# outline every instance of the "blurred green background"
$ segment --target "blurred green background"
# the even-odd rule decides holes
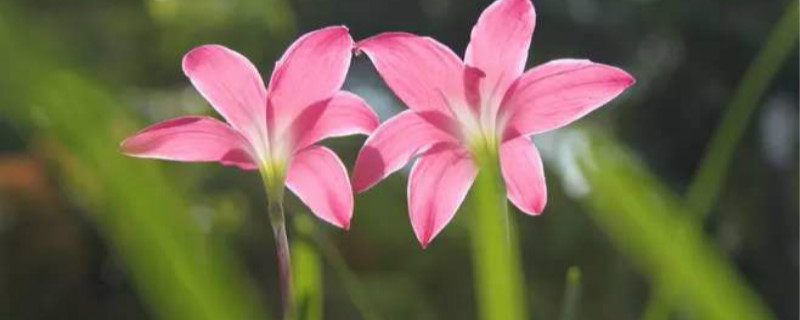
[[[282,51],[300,34],[323,26],[345,23],[357,40],[382,31],[404,30],[431,36],[462,53],[472,26],[489,1],[441,0],[193,0],[120,0],[108,1],[12,0],[0,2],[0,319],[251,319],[278,316],[279,300],[273,239],[266,215],[266,203],[258,175],[214,164],[186,164],[124,158],[116,149],[121,139],[147,124],[182,114],[214,113],[181,73],[180,59],[193,45],[218,42],[242,53],[256,63],[265,79]],[[528,66],[563,57],[587,58],[625,68],[639,80],[626,94],[571,127],[534,138],[545,158],[549,197],[545,214],[533,218],[511,210],[519,232],[530,312],[532,319],[665,319],[798,318],[798,3],[790,1],[715,0],[536,0],[537,20]],[[420,249],[412,233],[406,209],[406,170],[358,197],[351,231],[342,231],[313,218],[295,198],[287,206],[300,300],[308,319],[476,319],[466,212],[461,212],[427,250]],[[364,56],[356,57],[344,87],[364,97],[384,120],[403,109]],[[364,136],[326,140],[350,168]]]

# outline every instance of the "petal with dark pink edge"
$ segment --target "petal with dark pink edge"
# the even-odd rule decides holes
[[[635,82],[631,75],[618,68],[585,60],[564,59],[552,61],[534,68],[525,73],[512,85],[502,104],[501,113],[508,120],[503,139],[512,139],[518,136],[534,134],[556,129],[571,123],[612,100]]]
[[[367,54],[383,79],[393,92],[411,109],[417,111],[435,111],[448,114],[452,111],[459,112],[466,107],[466,98],[464,94],[464,76],[465,70],[462,60],[447,47],[431,38],[400,32],[391,32],[377,35],[361,41],[356,44],[356,49]]]
[[[502,173],[506,184],[507,196],[514,205],[522,211],[531,215],[539,215],[544,209],[547,199],[547,191],[542,161],[538,151],[534,144],[526,137],[520,137],[504,142],[500,148],[500,161]]]
[[[306,204],[317,217],[338,227],[348,229],[353,211],[353,194],[345,167],[333,151],[321,146],[312,146],[295,154],[291,161],[287,172],[286,185],[302,202]]]
[[[302,149],[318,141],[331,137],[336,137],[355,134],[370,134],[377,128],[380,123],[376,114],[363,99],[349,92],[340,91],[331,99],[319,102],[302,111],[292,124],[290,130],[292,138],[296,141],[295,146],[296,150]]]
[[[408,198],[410,218],[415,235],[424,249],[432,240],[451,220],[465,198],[467,193],[474,181],[477,171],[469,152],[456,146],[437,145],[420,157],[413,166],[409,179],[408,188]]]
[[[423,152],[436,143],[444,143],[457,144],[458,140],[447,130],[453,126],[450,118],[435,112],[418,113],[411,110],[407,110],[386,121],[367,139],[356,160],[352,179],[355,190],[361,192],[366,190],[390,174],[398,170],[410,161],[412,157],[419,153]]]
[[[191,116],[167,120],[150,126],[123,141],[121,145],[121,151],[127,155],[137,157],[189,162],[218,162],[249,170],[257,168],[248,150],[246,140],[237,132],[225,123],[209,117]]]
[[[465,54],[465,61],[467,65],[478,68],[486,74],[480,84],[480,94],[484,100],[494,98],[499,103],[508,87],[523,73],[535,25],[535,13],[531,0],[499,0],[491,4],[488,8],[484,10],[471,32],[471,39]]]
[[[333,26],[310,32],[302,36],[290,46],[276,65],[269,84],[269,101],[268,122],[276,127],[270,128],[271,132],[281,132],[306,108],[317,102],[329,99],[337,93],[343,84],[352,56],[353,41],[346,27],[342,26]]]
[[[203,45],[193,49],[184,56],[182,64],[183,70],[195,87],[224,118],[236,129],[248,134],[256,134],[255,130],[265,127],[266,98],[266,90],[262,79],[257,70],[250,61],[239,53],[219,45]]]

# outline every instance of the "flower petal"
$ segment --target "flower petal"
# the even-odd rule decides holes
[[[462,60],[447,47],[431,38],[400,32],[389,32],[380,34],[361,41],[356,46],[357,51],[366,53],[373,63],[378,72],[393,92],[411,109],[419,112],[430,111],[436,111],[446,114],[468,110],[464,90],[465,85],[464,76],[465,70]]]
[[[268,121],[271,132],[281,132],[306,108],[317,102],[329,99],[337,93],[343,84],[349,67],[352,54],[353,42],[346,27],[342,26],[334,26],[312,31],[302,36],[290,46],[276,65],[271,78],[268,91],[269,101]]]
[[[555,129],[571,123],[603,105],[617,96],[634,83],[634,78],[624,71],[618,68],[585,60],[564,59],[552,61],[534,68],[522,75],[512,86],[503,101],[501,112],[507,120],[507,124],[504,135],[505,140],[512,139],[520,135],[535,134]]]
[[[541,158],[535,146],[528,138],[523,136],[503,143],[500,149],[500,158],[501,168],[506,185],[507,195],[511,202],[522,211],[531,215],[539,215],[544,209],[547,199],[547,191],[542,162]]]
[[[418,153],[423,152],[433,145],[441,142],[457,144],[458,140],[446,129],[453,125],[447,117],[435,112],[418,113],[411,110],[407,110],[386,121],[367,139],[356,160],[352,179],[355,190],[361,192],[366,190],[390,174],[398,170],[410,161],[412,157]]]
[[[121,147],[122,152],[129,156],[189,162],[205,162],[216,161],[228,165],[233,165],[243,169],[251,170],[257,168],[249,153],[246,140],[238,133],[226,124],[213,118],[196,116],[191,116],[167,120],[148,127],[122,142]]]
[[[257,70],[250,61],[239,53],[219,45],[204,45],[195,48],[185,55],[182,63],[183,71],[196,88],[227,121],[234,128],[249,135],[258,133],[254,130],[263,130],[266,124],[264,121],[266,109],[266,90],[262,79]]]
[[[477,170],[468,151],[456,146],[437,145],[420,157],[414,165],[409,178],[408,189],[408,198],[410,218],[415,235],[423,248],[448,224],[463,201],[477,174]]]
[[[356,134],[370,134],[377,128],[380,123],[376,114],[363,99],[349,92],[339,91],[332,99],[319,102],[304,110],[291,125],[292,137],[298,142],[294,143],[296,150],[302,149],[320,140],[328,138]]]
[[[312,146],[295,154],[290,163],[286,179],[286,186],[321,219],[338,227],[348,229],[353,211],[353,196],[347,172],[343,164],[333,151],[321,146]]]
[[[486,74],[480,84],[480,94],[483,99],[495,99],[499,103],[508,87],[523,73],[535,25],[535,13],[531,0],[500,0],[494,2],[483,12],[472,30],[471,39],[465,54],[465,61],[467,65],[478,68]]]

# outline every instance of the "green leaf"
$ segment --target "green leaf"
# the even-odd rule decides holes
[[[757,295],[751,291],[735,269],[686,214],[687,210],[678,197],[673,194],[635,158],[632,153],[602,131],[594,130],[587,134],[581,134],[581,143],[574,144],[582,172],[591,189],[583,201],[592,211],[591,216],[617,247],[641,267],[651,284],[658,288],[668,301],[685,301],[692,312],[700,319],[772,319],[771,315]],[[580,144],[589,145],[582,150]]]
[[[321,260],[316,247],[312,241],[313,234],[315,230],[314,222],[308,214],[297,214],[293,216],[293,229],[295,233],[291,240],[292,264],[294,279],[294,297],[297,319],[310,320],[321,320],[323,309],[323,280]]]
[[[158,317],[165,319],[207,320],[234,319],[265,319],[267,315],[233,256],[220,245],[212,242],[201,230],[185,202],[186,197],[159,168],[156,162],[125,157],[118,152],[118,145],[125,135],[135,131],[130,115],[121,106],[124,102],[104,88],[100,83],[61,63],[54,57],[67,54],[64,49],[56,47],[37,32],[24,26],[34,25],[24,19],[24,13],[5,2],[0,4],[0,41],[3,45],[0,55],[0,87],[14,89],[1,97],[0,112],[22,129],[39,132],[47,153],[58,167],[67,190],[74,190],[78,202],[82,203],[100,233],[124,264],[137,291]]]

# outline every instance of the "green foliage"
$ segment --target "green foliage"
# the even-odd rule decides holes
[[[137,289],[162,319],[265,319],[266,313],[256,302],[255,293],[230,254],[204,237],[184,201],[185,197],[159,169],[156,163],[128,158],[118,152],[117,147],[125,134],[134,131],[131,117],[120,107],[121,102],[96,82],[63,65],[48,57],[58,51],[40,51],[42,39],[35,33],[10,32],[22,20],[21,13],[5,3],[0,6],[0,42],[6,46],[1,51],[0,66],[4,71],[0,77],[0,83],[20,89],[4,97],[0,112],[26,129],[38,131],[43,141],[51,141],[52,147],[50,154],[63,175],[63,182],[86,207],[91,219],[128,268]]]
[[[742,78],[709,145],[686,195],[687,212],[701,224],[709,214],[720,193],[738,144],[742,137],[752,116],[769,84],[791,53],[797,47],[798,29],[797,22],[800,17],[798,9],[798,1],[791,1],[781,19],[775,26],[761,51],[751,63]],[[656,320],[667,319],[670,313],[670,303],[665,300],[665,293],[655,292],[646,305],[643,317],[648,320]]]
[[[298,214],[293,216],[293,229],[295,233],[291,239],[292,269],[294,276],[294,299],[297,310],[297,318],[305,320],[323,320],[323,280],[322,263],[316,247],[311,239],[312,239],[315,229],[313,218],[308,214]]]
[[[675,196],[633,156],[630,151],[601,131],[595,130],[583,137],[589,139],[589,149],[582,153],[581,166],[591,189],[585,203],[592,211],[591,215],[619,249],[640,266],[651,283],[662,290],[667,301],[685,301],[698,319],[768,319],[772,317],[757,295],[752,292],[735,270],[703,234],[688,216],[681,213],[687,210]]]
[[[93,21],[108,19],[101,26],[127,33],[97,32],[82,38],[51,39],[42,35],[57,34],[41,21],[57,17],[45,7],[37,21],[10,2],[0,2],[0,112],[5,122],[24,135],[33,151],[44,150],[59,174],[59,190],[77,202],[130,276],[135,289],[155,315],[164,319],[264,319],[263,305],[278,306],[278,299],[263,302],[224,242],[248,232],[235,221],[219,237],[208,237],[188,204],[208,194],[190,195],[162,169],[166,164],[123,157],[115,149],[121,139],[143,125],[132,118],[130,100],[148,99],[145,86],[151,85],[178,101],[184,96],[178,84],[179,56],[200,42],[221,42],[243,50],[268,74],[269,67],[296,32],[325,24],[347,22],[359,37],[389,29],[422,28],[449,43],[463,42],[464,33],[447,22],[470,6],[460,6],[430,29],[416,10],[402,15],[404,8],[418,5],[387,5],[393,17],[360,14],[353,6],[337,5],[335,14],[296,12],[283,0],[203,1],[151,0],[141,3],[143,10],[105,15],[103,1],[93,2],[78,18]],[[328,234],[323,224],[303,213],[291,216],[294,279],[300,319],[322,319],[323,311],[356,312],[364,319],[441,319],[474,317],[472,304],[463,303],[474,292],[481,319],[525,319],[531,294],[525,290],[513,212],[510,216],[495,162],[482,159],[483,170],[462,210],[429,250],[419,250],[408,225],[404,180],[399,173],[358,198],[354,230]],[[796,47],[798,10],[793,0],[761,52],[740,81],[685,200],[675,195],[626,148],[603,131],[590,131],[589,152],[580,154],[581,172],[591,190],[583,200],[588,215],[627,259],[637,265],[654,291],[645,318],[665,320],[676,306],[700,319],[770,319],[770,312],[713,241],[706,237],[696,222],[709,213],[723,187],[737,147],[769,83]],[[623,293],[627,284],[641,285],[637,274],[609,275],[613,280],[601,281],[592,276],[622,264],[597,234],[551,178],[551,196],[546,214],[521,224],[531,230],[553,221],[562,222],[555,228],[522,235],[523,244],[540,239],[547,251],[525,250],[528,278],[537,290],[534,303],[552,305],[551,311],[536,307],[536,318],[556,318],[560,297],[550,298],[562,285],[563,268],[584,259],[582,278],[579,269],[569,269],[561,311],[562,319],[578,319],[579,314],[603,309],[605,292]],[[690,18],[672,13],[680,6],[696,6],[672,2],[657,6],[640,5],[642,15],[655,10],[665,36],[649,28],[619,35],[618,48],[599,58],[633,55],[641,41],[646,32],[669,45],[674,29]],[[532,59],[548,59],[577,48],[573,40],[554,41],[558,24],[537,31],[543,44]],[[581,26],[554,10],[547,17],[576,32],[626,25],[615,19]],[[683,59],[702,59],[691,39],[675,36],[690,55]],[[461,271],[468,262],[467,236],[471,237],[474,284]],[[732,36],[742,26],[726,27],[705,21],[702,27]],[[757,30],[773,17],[754,14],[746,29]],[[670,71],[644,50],[643,54],[653,73]],[[369,103],[388,102],[379,90],[365,89]],[[723,85],[725,79],[701,78],[706,92]],[[619,294],[622,307],[638,310],[638,300]],[[117,80],[118,74],[131,83],[104,83],[90,72]],[[71,60],[76,51],[88,57],[84,70]],[[359,89],[367,88],[363,75],[351,83]],[[260,186],[235,181],[230,183],[260,191]],[[259,260],[269,248],[257,252],[259,263],[273,263],[269,259]],[[641,85],[660,81],[653,77],[642,77]],[[548,179],[560,167],[547,164]],[[249,198],[239,198],[219,197],[240,204]],[[258,234],[270,232],[265,226],[252,227]],[[776,291],[759,282],[759,287],[774,296]],[[610,312],[598,318],[619,318],[619,313]],[[458,30],[458,35],[447,39],[447,29]],[[323,275],[336,279],[325,288]],[[256,243],[237,248],[246,253]],[[341,19],[343,11],[359,13]],[[354,153],[358,146],[347,145],[346,151]],[[334,302],[324,309],[322,300]],[[221,168],[215,175],[230,174]],[[200,104],[203,98],[190,93]],[[264,214],[257,211],[236,215]],[[260,204],[264,195],[256,192]],[[267,281],[268,289],[278,285]]]
[[[791,53],[797,49],[799,12],[798,1],[792,1],[786,7],[786,11],[771,33],[764,46],[743,75],[737,88],[713,137],[697,172],[697,176],[692,181],[687,196],[687,205],[701,221],[708,215],[721,190],[736,148],[745,131],[752,116],[769,84]]]

